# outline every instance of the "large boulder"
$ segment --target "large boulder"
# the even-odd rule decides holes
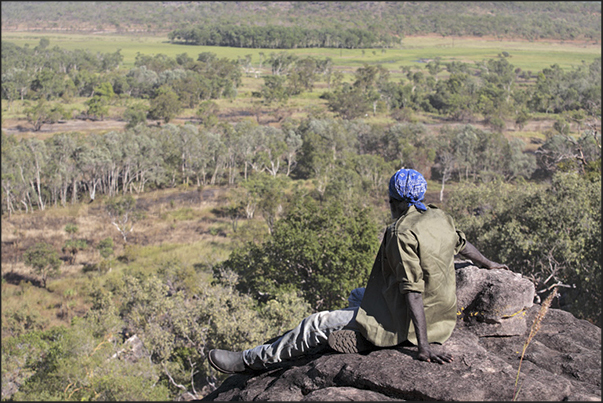
[[[534,289],[530,282],[511,272],[500,270],[486,271],[470,265],[457,270],[459,310],[459,320],[451,338],[441,346],[435,345],[434,349],[447,351],[453,355],[454,362],[441,365],[416,360],[416,347],[384,348],[361,354],[346,354],[330,353],[306,356],[298,360],[284,362],[265,372],[232,375],[216,390],[202,399],[206,401],[244,400],[316,401],[463,400],[512,400],[522,351],[533,322],[542,306],[532,304]],[[596,326],[559,309],[549,309],[536,336],[530,342],[521,365],[518,400],[574,400],[578,401],[601,400],[601,330]]]
[[[456,272],[457,294],[457,303],[459,319],[472,324],[474,332],[480,336],[505,336],[522,335],[526,330],[525,314],[527,309],[532,307],[535,293],[534,284],[519,274],[508,270],[488,270],[480,269],[465,262],[458,262]]]

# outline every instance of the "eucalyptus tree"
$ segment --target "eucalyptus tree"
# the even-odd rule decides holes
[[[35,104],[25,109],[26,118],[29,123],[32,124],[34,131],[40,131],[43,124],[48,123],[56,123],[64,113],[61,106],[56,104],[52,104],[48,102],[43,98],[40,98]]]
[[[271,52],[267,61],[270,65],[272,74],[278,76],[283,75],[287,75],[294,64],[298,58],[296,55],[288,52],[280,52],[276,53],[272,53]]]
[[[131,130],[127,130],[120,133],[121,141],[121,153],[119,178],[121,183],[121,193],[124,194],[129,190],[131,194],[133,182],[137,176],[138,161],[142,153],[138,139],[140,136]],[[142,158],[148,158],[146,155]]]
[[[171,187],[175,186],[179,179],[179,172],[181,172],[182,155],[179,140],[179,130],[177,126],[171,123],[162,126],[159,130],[151,132],[153,137],[156,139],[160,151],[161,159],[167,179],[167,184]]]
[[[111,155],[109,150],[104,143],[102,135],[96,134],[91,134],[86,138],[86,142],[82,144],[80,151],[77,156],[77,170],[80,171],[82,187],[86,187],[89,194],[90,200],[94,200],[96,195],[97,188],[100,188],[102,193],[109,193],[108,184],[105,174],[111,162]],[[78,182],[74,180],[73,185],[73,193],[72,204],[77,200],[77,188]]]
[[[177,131],[176,140],[180,154],[180,167],[182,183],[188,186],[190,177],[193,173],[194,158],[195,158],[194,152],[198,149],[199,135],[199,130],[196,126],[189,124],[178,126]]]
[[[50,100],[53,98],[59,97],[62,93],[64,89],[64,78],[65,74],[59,74],[49,69],[44,68],[35,75],[29,88],[36,93],[36,98],[42,98],[46,100]]]
[[[381,155],[359,154],[353,155],[350,156],[350,164],[359,176],[361,180],[361,184],[364,191],[374,197],[377,197],[383,193],[383,189],[387,184],[392,172],[395,172],[396,166],[390,162],[386,162]]]
[[[17,167],[16,163],[17,159],[17,152],[18,143],[14,135],[6,135],[2,130],[1,137],[1,148],[0,146],[1,156],[0,160],[1,168],[1,182],[3,191],[2,195],[3,205],[2,203],[3,212],[5,205],[10,218],[15,210],[14,202],[16,202],[17,197],[16,192],[18,177]]]
[[[75,87],[76,95],[83,97],[92,97],[94,93],[94,88],[100,84],[101,79],[100,75],[96,73],[92,70],[86,69],[82,69],[78,70],[75,70],[69,74]]]
[[[50,188],[54,205],[60,199],[61,205],[66,206],[68,197],[68,191],[71,185],[73,193],[72,202],[77,201],[77,183],[80,179],[81,173],[77,165],[78,161],[78,155],[82,150],[81,146],[83,139],[79,133],[60,133],[47,140],[47,146],[52,157],[46,170],[47,174],[47,186]]]
[[[50,244],[41,242],[43,243],[37,243],[26,250],[23,256],[25,265],[33,268],[35,272],[41,275],[42,279],[42,286],[46,289],[48,278],[60,273],[61,260],[58,257],[57,253]]]
[[[45,169],[49,161],[50,157],[45,143],[41,140],[33,138],[26,139],[21,142],[24,160],[19,163],[23,171],[28,173],[27,181],[28,181],[39,209],[44,210],[46,206],[46,198],[43,192],[44,188],[42,181]]]
[[[15,68],[16,67],[2,71],[1,82],[2,97],[8,101],[8,108],[10,109],[13,101],[19,98],[23,101],[24,95],[30,87],[31,79],[29,73],[23,69]]]
[[[143,126],[139,126],[133,130],[134,134],[134,138],[137,144],[138,153],[134,156],[133,165],[133,171],[131,177],[131,186],[133,185],[137,193],[144,192],[145,184],[152,182],[158,187],[163,186],[166,182],[166,172],[165,165],[159,142],[157,137],[151,134],[158,131],[149,130]]]
[[[230,185],[234,184],[237,177],[240,173],[239,166],[240,163],[244,163],[245,158],[243,145],[247,139],[244,138],[242,131],[235,126],[225,123],[224,123],[217,127],[220,129],[224,150],[224,164],[228,171],[228,182]]]
[[[322,197],[332,176],[338,160],[342,159],[346,154],[355,152],[358,142],[358,140],[353,131],[348,130],[349,126],[345,121],[329,119],[311,120],[305,123],[300,129],[303,142],[301,149],[302,156],[299,161],[300,176],[308,178],[312,178],[315,182],[319,193]]]
[[[128,195],[124,196],[120,196],[111,198],[105,203],[105,210],[112,225],[114,225],[122,236],[125,244],[127,241],[127,236],[133,231],[135,223],[137,219],[136,200],[132,195]]]
[[[318,62],[312,57],[305,57],[305,58],[296,60],[293,67],[287,77],[288,79],[288,87],[290,95],[297,95],[304,91],[312,92],[317,75],[318,69]]]
[[[303,144],[302,136],[296,132],[293,128],[287,128],[285,124],[282,130],[284,131],[284,141],[286,145],[285,158],[287,164],[287,168],[285,176],[290,176],[292,170],[296,167],[297,163],[297,156]]]
[[[476,174],[474,168],[480,157],[478,153],[479,139],[474,126],[468,125],[461,129],[453,131],[452,145],[455,155],[455,159],[457,163],[459,179],[460,181],[462,178],[463,170],[465,179],[468,179],[470,173]]]
[[[34,178],[34,168],[32,162],[31,151],[26,147],[24,138],[19,141],[10,136],[2,142],[2,178],[3,188],[7,196],[8,201],[16,200],[24,207],[26,212],[33,211],[33,204],[32,197],[35,193]]]
[[[224,143],[222,134],[215,128],[213,128],[207,132],[207,145],[209,152],[209,158],[208,171],[211,171],[211,176],[209,182],[212,185],[216,184],[219,175],[225,164],[225,155],[226,147]]]
[[[188,72],[181,68],[176,68],[174,69],[160,70],[158,73],[158,79],[156,85],[159,87],[163,85],[166,85],[173,88],[176,83],[186,77]]]
[[[102,181],[105,183],[108,190],[107,194],[111,197],[116,196],[119,192],[120,179],[122,178],[124,164],[124,160],[127,156],[123,147],[124,145],[124,134],[116,131],[112,131],[103,135],[101,139],[102,145],[107,151],[106,155],[109,159],[103,159],[103,177]]]
[[[93,97],[84,103],[88,106],[87,114],[97,117],[99,117],[102,121],[109,111],[109,103],[114,99],[115,95],[111,82],[102,82],[99,86],[95,87],[94,90]]]
[[[152,96],[155,87],[158,81],[158,74],[144,66],[139,67],[135,67],[129,70],[126,74],[126,79],[133,97],[140,98],[148,98]]]
[[[386,161],[394,161],[400,167],[410,168],[422,171],[436,157],[433,154],[433,148],[429,146],[427,138],[429,137],[425,126],[421,124],[405,123],[397,123],[386,129],[381,140],[382,145],[383,155]]]
[[[256,123],[250,120],[245,120],[235,124],[235,129],[239,134],[240,159],[242,159],[244,180],[247,180],[249,173],[248,167],[252,168],[252,172],[259,172],[263,171],[263,166],[260,166],[256,157],[263,144],[263,132],[260,126]]]
[[[275,75],[270,76],[263,76],[264,82],[259,92],[265,104],[269,105],[275,102],[281,104],[285,104],[289,99],[290,94],[285,86],[286,81],[286,77]]]
[[[180,77],[171,84],[174,90],[178,96],[180,101],[189,108],[193,108],[197,106],[201,100],[210,98],[211,93],[210,86],[207,80],[199,74],[193,71],[187,70],[184,75]]]
[[[151,119],[161,119],[166,123],[167,123],[178,115],[182,108],[177,94],[167,85],[165,84],[157,89],[155,97],[150,100],[150,107],[148,112]]]
[[[262,127],[263,135],[263,144],[261,150],[258,155],[259,159],[263,161],[263,165],[265,169],[272,177],[276,177],[279,171],[284,158],[287,152],[287,145],[283,131],[280,129],[269,126]]]

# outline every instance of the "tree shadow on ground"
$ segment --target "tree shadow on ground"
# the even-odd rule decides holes
[[[26,275],[14,272],[10,272],[4,273],[2,275],[3,280],[10,284],[17,285],[24,281],[29,282],[34,286],[42,288],[42,283],[39,279]]]

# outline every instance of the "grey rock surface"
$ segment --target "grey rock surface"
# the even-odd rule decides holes
[[[533,305],[534,290],[530,282],[511,272],[500,270],[489,271],[467,266],[457,270],[459,309],[459,320],[451,338],[443,345],[432,346],[436,350],[445,350],[453,355],[454,362],[442,365],[416,360],[417,348],[399,346],[358,354],[325,353],[283,363],[265,372],[232,375],[216,390],[201,400],[208,401],[250,400],[309,401],[378,401],[401,400],[495,401],[512,400],[522,349],[541,305]],[[517,400],[526,401],[560,400],[583,401],[601,401],[601,330],[596,326],[559,309],[549,309],[538,332],[527,348],[521,367],[519,382],[521,387]]]

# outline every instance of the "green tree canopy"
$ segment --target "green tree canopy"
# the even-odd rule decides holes
[[[558,173],[553,176],[551,185],[524,184],[518,187],[496,182],[489,184],[474,185],[466,184],[458,187],[447,202],[458,228],[464,231],[468,238],[488,257],[506,264],[513,270],[533,279],[538,292],[557,281],[574,288],[560,288],[562,307],[578,317],[590,319],[597,324],[601,325],[601,184],[600,175],[591,179],[576,173]]]
[[[347,303],[347,298],[352,289],[362,286],[366,283],[378,248],[377,227],[367,208],[347,205],[337,199],[333,199],[322,206],[311,197],[293,199],[293,205],[285,216],[274,225],[274,230],[270,239],[258,246],[250,244],[233,252],[228,260],[221,265],[238,273],[240,277],[239,288],[245,292],[250,292],[258,298],[270,298],[281,290],[291,288],[299,290],[315,310],[343,308]]]
[[[36,273],[40,274],[42,278],[42,284],[45,289],[46,287],[48,278],[57,274],[60,272],[61,261],[59,258],[57,253],[51,245],[47,243],[38,243],[28,249],[24,254],[24,261],[26,265],[32,267]]]
[[[164,85],[157,90],[158,95],[150,101],[149,117],[152,119],[162,119],[166,123],[177,116],[181,109],[181,105],[177,94],[169,87]]]

